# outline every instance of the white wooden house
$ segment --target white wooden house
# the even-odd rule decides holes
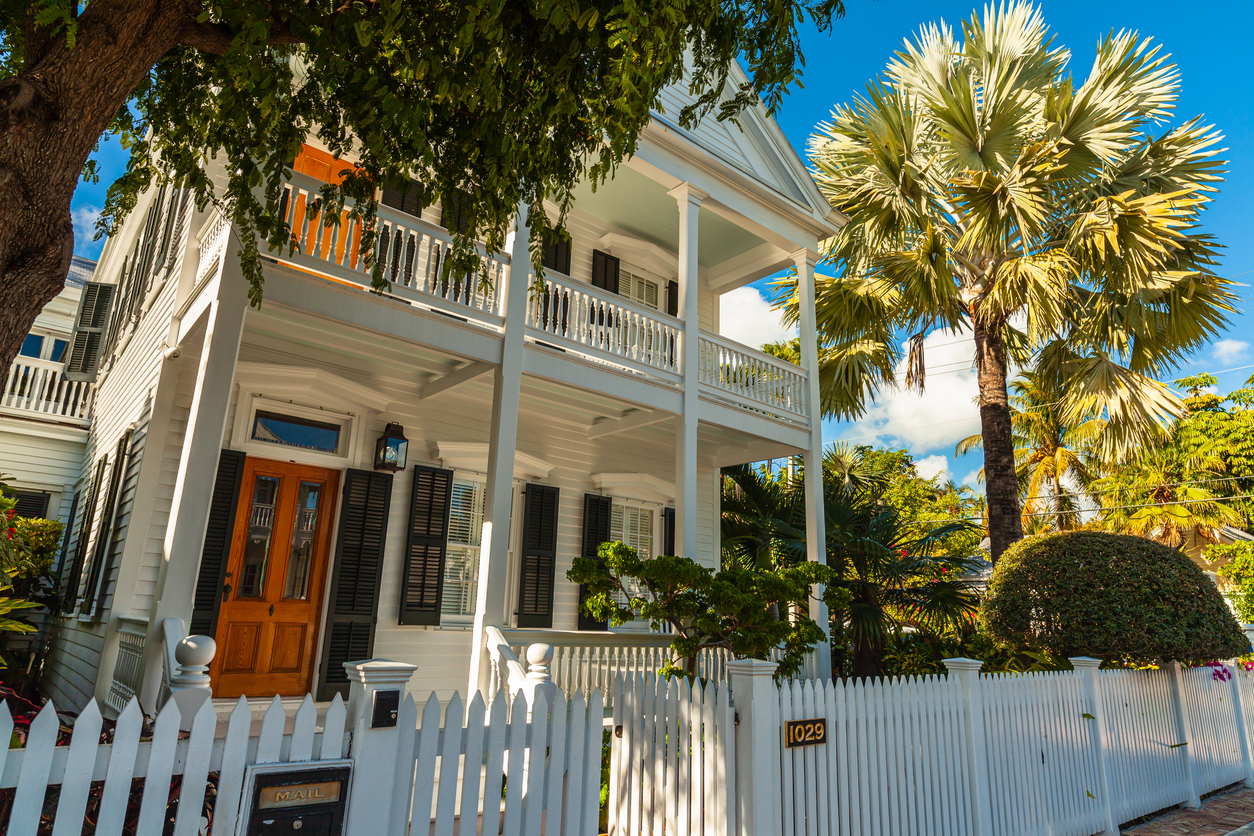
[[[22,516],[68,520],[73,514],[72,507],[75,488],[80,476],[90,417],[90,385],[66,380],[64,374],[73,327],[84,283],[92,278],[95,262],[75,255],[64,289],[41,311],[4,378],[0,394],[0,473],[18,500],[17,511]]]
[[[159,698],[163,665],[159,624],[173,615],[219,643],[211,672],[216,696],[344,692],[346,660],[381,656],[422,666],[415,688],[447,693],[489,683],[484,631],[499,627],[512,645],[543,638],[568,654],[658,646],[660,640],[639,627],[611,632],[578,616],[580,590],[564,577],[574,557],[619,538],[650,554],[679,552],[714,566],[719,552],[719,467],[773,457],[821,455],[816,376],[719,335],[719,295],[795,265],[804,279],[803,345],[814,346],[813,271],[817,247],[840,223],[775,123],[760,108],[744,114],[741,128],[709,120],[691,133],[676,124],[682,96],[674,91],[644,134],[637,155],[600,189],[580,188],[567,226],[572,241],[548,247],[543,293],[533,287],[525,233],[483,259],[493,289],[439,276],[457,211],[390,188],[382,195],[380,260],[394,286],[389,295],[371,294],[354,225],[326,226],[304,208],[309,194],[346,167],[311,141],[295,161],[284,204],[301,252],[266,256],[264,303],[250,309],[237,255],[239,233],[216,211],[199,212],[179,190],[153,189],[105,248],[75,339],[100,348],[75,357],[74,372],[93,379],[96,396],[64,580],[72,595],[56,626],[45,685],[59,707],[81,707],[92,695],[117,708],[134,692],[149,710]],[[404,471],[376,470],[376,446],[388,430],[407,438]],[[812,518],[812,542],[821,542],[821,517]]]

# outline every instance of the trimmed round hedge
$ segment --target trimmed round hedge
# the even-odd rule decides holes
[[[1118,658],[1141,664],[1170,660],[1190,662],[1232,658],[1247,653],[1251,645],[1212,581],[1182,552],[1141,537],[1082,531],[1033,536],[1015,544],[997,562],[979,613],[983,628],[994,639],[1019,647],[1046,649],[1062,657],[1091,656],[1108,660]]]

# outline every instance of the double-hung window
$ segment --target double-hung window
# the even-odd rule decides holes
[[[611,510],[610,533],[610,542],[618,541],[634,548],[641,559],[650,559],[656,556],[655,541],[655,531],[657,514],[654,508],[650,506],[614,498]],[[631,579],[624,579],[624,584],[634,595],[641,590]],[[626,605],[626,600],[620,591],[613,594],[618,602]],[[643,627],[648,625],[640,622],[632,625]]]
[[[476,606],[480,548],[485,509],[486,485],[480,480],[458,476],[453,479],[441,611],[442,616],[473,616]]]

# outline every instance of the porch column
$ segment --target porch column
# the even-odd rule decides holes
[[[490,670],[484,646],[485,626],[505,627],[507,615],[507,591],[508,553],[520,392],[524,353],[525,317],[530,280],[529,209],[524,203],[518,208],[509,277],[503,290],[505,323],[501,363],[495,368],[485,503],[485,517],[482,529],[477,596],[467,704],[477,689],[489,699]]]
[[[807,248],[793,253],[797,269],[800,304],[799,328],[801,361],[807,375],[806,404],[810,422],[809,445],[804,455],[804,483],[806,502],[806,526],[807,558],[811,561],[826,564],[826,554],[823,473],[822,412],[819,385],[819,371],[814,268],[818,260],[817,253]],[[810,601],[810,615],[823,631],[824,637],[816,649],[816,677],[828,680],[831,676],[831,658],[829,613],[826,604],[817,596]]]
[[[684,323],[680,354],[683,383],[682,413],[678,416],[675,451],[676,518],[675,543],[679,555],[695,559],[697,554],[697,453],[699,394],[698,219],[701,201],[709,195],[689,183],[683,183],[669,192],[679,203],[679,245],[678,282],[680,297],[679,311]]]
[[[140,700],[146,711],[155,710],[162,680],[163,657],[161,624],[164,618],[177,617],[187,623],[191,608],[230,398],[247,304],[247,284],[237,261],[232,259],[220,274],[215,297],[205,313],[205,332],[166,531],[158,585],[158,598],[149,622],[149,634]]]

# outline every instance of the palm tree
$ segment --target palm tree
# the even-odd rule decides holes
[[[816,278],[824,406],[832,416],[859,415],[876,388],[895,384],[900,334],[910,335],[905,383],[920,390],[924,384],[923,338],[933,330],[973,334],[993,558],[1022,535],[1012,421],[1007,385],[1008,363],[1028,364],[1062,380],[1061,416],[1070,423],[1098,413],[1107,420],[1094,444],[1106,460],[1125,457],[1180,410],[1180,400],[1156,378],[1223,328],[1236,300],[1229,282],[1214,275],[1214,244],[1199,230],[1202,212],[1224,174],[1214,146],[1220,134],[1196,120],[1169,127],[1179,89],[1179,72],[1159,48],[1129,32],[1112,33],[1100,42],[1092,69],[1083,82],[1069,76],[1069,50],[1055,44],[1037,7],[1016,1],[975,15],[961,27],[961,39],[944,23],[925,26],[851,104],[839,105],[811,139],[810,156],[822,192],[851,220],[825,247],[826,258],[842,275]],[[777,301],[794,321],[799,315],[795,279],[783,283]]]
[[[1064,394],[1059,380],[1036,369],[1027,369],[1011,385],[1010,409],[1016,474],[1023,500],[1023,526],[1028,529],[1031,521],[1039,518],[1046,501],[1050,501],[1054,531],[1076,526],[1078,507],[1076,494],[1068,490],[1067,484],[1084,491],[1095,477],[1095,462],[1089,451],[1103,424],[1099,418],[1091,417],[1076,424],[1064,420],[1061,407]],[[956,444],[955,455],[963,455],[983,444],[983,435],[972,435]]]

